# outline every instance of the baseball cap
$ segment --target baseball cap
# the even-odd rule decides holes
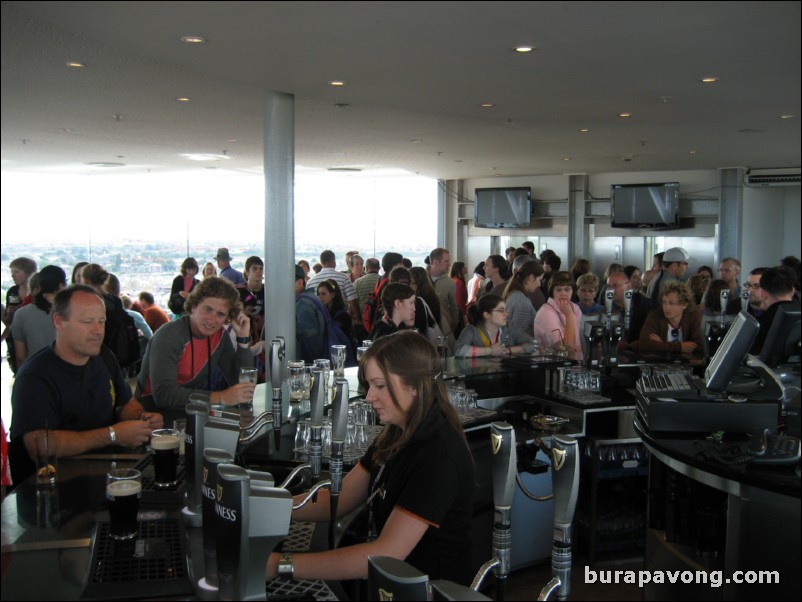
[[[688,263],[691,258],[687,251],[683,248],[679,247],[674,247],[665,251],[663,258],[663,263],[665,264],[679,262]]]

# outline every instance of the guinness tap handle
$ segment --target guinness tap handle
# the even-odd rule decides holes
[[[280,393],[284,370],[284,347],[282,341],[275,337],[270,344],[270,380],[274,395],[274,400],[276,397],[276,391]]]

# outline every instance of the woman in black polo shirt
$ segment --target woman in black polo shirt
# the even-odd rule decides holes
[[[365,543],[324,552],[292,555],[271,554],[267,564],[267,578],[322,579],[353,579],[367,577],[369,555],[390,556],[405,560],[433,579],[446,579],[467,585],[472,580],[470,526],[472,513],[473,465],[458,416],[448,400],[440,371],[440,361],[435,348],[425,338],[413,332],[398,332],[375,341],[360,362],[360,379],[368,390],[366,398],[372,405],[385,427],[360,462],[344,479],[338,510],[341,517],[366,502],[369,524]],[[328,492],[321,491],[317,502],[292,513],[296,521],[326,521],[329,517]]]

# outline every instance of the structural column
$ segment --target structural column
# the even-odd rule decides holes
[[[294,289],[295,268],[294,219],[294,95],[277,92],[266,92],[265,97],[264,153],[265,201],[265,227],[264,232],[266,328],[265,339],[267,343],[279,334],[285,337],[287,358],[296,358],[295,298]]]

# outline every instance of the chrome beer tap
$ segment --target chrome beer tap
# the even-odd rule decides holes
[[[342,488],[344,450],[347,430],[349,391],[349,386],[347,380],[343,378],[336,378],[335,383],[336,390],[333,403],[332,418],[331,452],[329,465],[331,486],[330,487],[330,509],[329,542],[331,550],[335,548],[335,534],[339,496]]]
[[[280,449],[280,441],[282,418],[282,386],[284,371],[284,342],[283,337],[275,337],[270,344],[270,380],[273,394],[272,397],[272,409],[273,427],[276,451]]]

